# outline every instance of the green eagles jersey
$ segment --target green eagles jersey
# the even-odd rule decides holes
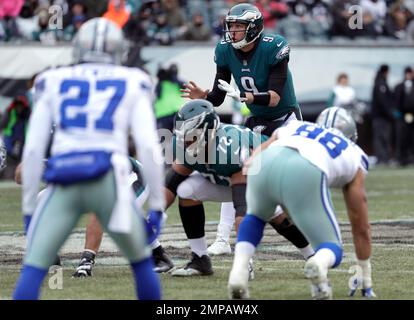
[[[218,67],[230,70],[238,87],[241,92],[253,92],[251,93],[266,92],[269,90],[268,83],[270,68],[284,59],[289,59],[290,49],[286,39],[279,35],[266,34],[262,34],[258,40],[259,42],[254,51],[248,60],[243,59],[237,51],[232,47],[231,43],[228,43],[223,40],[217,45],[215,52],[215,61]],[[253,116],[271,120],[279,118],[298,107],[293,85],[292,75],[288,69],[288,75],[284,89],[279,104],[275,107],[266,106],[253,104],[247,105]]]
[[[239,172],[242,168],[242,160],[245,160],[250,154],[251,149],[254,149],[269,138],[254,132],[246,127],[233,125],[221,124],[218,130],[215,139],[215,143],[210,144],[208,152],[193,157],[185,152],[183,146],[178,143],[175,134],[173,137],[173,145],[174,159],[178,164],[182,164],[191,169],[197,171],[212,182],[219,185],[230,186],[230,179],[233,174]]]
[[[137,178],[133,183],[132,186],[136,197],[138,198],[144,191],[146,186],[143,180],[142,173],[142,164],[137,160],[129,156],[129,160],[131,164],[132,172],[136,174]]]

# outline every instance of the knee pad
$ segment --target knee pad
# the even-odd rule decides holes
[[[186,199],[194,199],[194,190],[193,186],[189,180],[190,179],[187,179],[180,184],[177,189],[177,195],[179,198]]]

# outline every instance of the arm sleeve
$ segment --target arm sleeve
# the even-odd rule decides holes
[[[212,91],[209,92],[207,96],[206,100],[210,101],[214,106],[218,106],[222,104],[224,101],[226,96],[226,92],[219,89],[218,86],[218,80],[221,79],[229,83],[230,83],[231,79],[231,74],[230,70],[227,69],[222,67],[217,66],[217,70],[215,79]]]
[[[156,130],[154,115],[152,109],[151,84],[141,81],[141,86],[137,100],[137,104],[133,106],[131,120],[132,133],[137,151],[139,160],[142,164],[144,169],[143,172],[144,179],[149,188],[149,194],[148,203],[150,209],[159,210],[163,210],[165,206],[165,202],[163,189],[164,183],[163,164],[163,160]]]
[[[47,106],[51,105],[48,100],[47,94],[43,93],[37,100],[36,104],[34,106],[32,114],[29,121],[29,127],[27,135],[23,154],[22,177],[23,196],[22,201],[22,210],[25,215],[33,214],[36,204],[37,193],[38,193],[42,175],[44,168],[44,159],[49,142],[53,119],[52,118],[52,110]]]
[[[288,75],[288,61],[289,60],[285,59],[278,63],[279,64],[273,65],[270,69],[270,71],[268,79],[268,89],[271,90],[275,91],[279,96],[283,96],[282,95]]]

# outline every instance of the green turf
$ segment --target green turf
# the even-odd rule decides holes
[[[367,177],[366,189],[367,188],[370,220],[399,219],[414,219],[414,168],[408,168],[406,169],[372,169]],[[0,232],[5,231],[13,231],[20,230],[22,225],[21,219],[20,192],[21,188],[10,182],[0,182],[0,210],[1,214],[0,227]],[[340,222],[348,221],[341,191],[335,190],[332,193],[333,203]],[[218,221],[219,217],[220,207],[218,203],[206,203],[205,208],[207,221]],[[175,224],[180,223],[180,219],[176,203],[168,211],[168,224]],[[85,226],[85,219],[83,219],[78,227]]]
[[[75,279],[70,277],[74,268],[64,267],[62,289],[49,289],[49,282],[53,282],[54,273],[50,273],[44,284],[42,298],[47,299],[134,299],[134,289],[129,266],[101,266],[97,265],[95,269],[95,277],[86,279]],[[384,247],[374,247],[372,263],[374,272],[373,280],[375,285],[375,290],[379,299],[414,299],[414,280],[412,267],[414,263],[414,247],[400,248],[392,247],[392,251]],[[304,279],[302,271],[304,263],[300,261],[285,261],[257,261],[255,266],[256,274],[255,280],[250,282],[251,296],[255,299],[310,299],[308,281]],[[215,272],[214,276],[189,278],[177,278],[166,275],[161,276],[164,298],[174,300],[185,299],[227,299],[227,292],[226,285],[231,264],[230,259],[213,258]],[[344,261],[339,268],[330,271],[330,280],[334,290],[334,298],[339,299],[348,299],[348,282],[352,274],[347,272],[352,264]],[[0,268],[0,298],[10,298],[18,273],[18,268]],[[346,252],[350,252],[352,248],[346,245]],[[362,299],[359,295],[356,299]]]
[[[414,219],[414,169],[373,169],[367,178],[367,188],[371,221],[399,219]],[[101,265],[97,263],[94,278],[81,280],[69,278],[74,269],[72,265],[64,264],[63,289],[52,290],[48,288],[48,279],[44,284],[43,299],[133,299],[135,295],[129,267],[120,265],[115,266]],[[414,246],[405,244],[394,243],[387,245],[378,244],[373,246],[373,279],[376,292],[381,299],[414,299]],[[251,284],[251,294],[254,299],[309,299],[308,283],[303,277],[303,261],[280,260],[278,261],[256,261],[256,278]],[[165,299],[227,299],[226,285],[231,264],[231,257],[226,258],[212,258],[215,271],[214,276],[188,279],[175,278],[165,275],[161,276]],[[21,231],[20,188],[10,183],[0,183],[0,231]],[[350,261],[348,259],[343,262],[339,268],[330,272],[330,278],[333,285],[335,298],[347,299]],[[0,298],[10,298],[20,268],[0,265]],[[336,190],[333,194],[334,205],[340,221],[347,221],[346,212],[341,193]],[[218,220],[219,206],[215,204],[206,204],[207,220]],[[168,224],[175,224],[180,222],[176,205],[168,211],[169,215]],[[352,252],[353,247],[349,243],[344,248],[348,256]],[[85,219],[79,223],[79,228],[85,225]]]

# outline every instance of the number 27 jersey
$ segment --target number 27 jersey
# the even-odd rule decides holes
[[[288,147],[295,149],[306,159],[326,174],[329,186],[334,187],[343,187],[354,179],[358,169],[362,170],[365,175],[368,171],[368,158],[361,148],[351,141],[342,135],[342,133],[335,129],[328,129],[309,122],[295,121],[290,121],[287,125],[277,129],[276,133],[279,138],[271,145],[276,145]]]
[[[63,67],[49,70],[41,74],[36,80],[34,98],[35,102],[45,104],[56,126],[50,155],[64,154],[73,152],[97,150],[127,154],[127,141],[129,129],[133,126],[131,115],[137,107],[143,115],[149,113],[148,117],[143,117],[138,125],[145,131],[147,124],[145,119],[152,118],[152,86],[149,76],[140,70],[121,66],[86,63],[68,67]]]

